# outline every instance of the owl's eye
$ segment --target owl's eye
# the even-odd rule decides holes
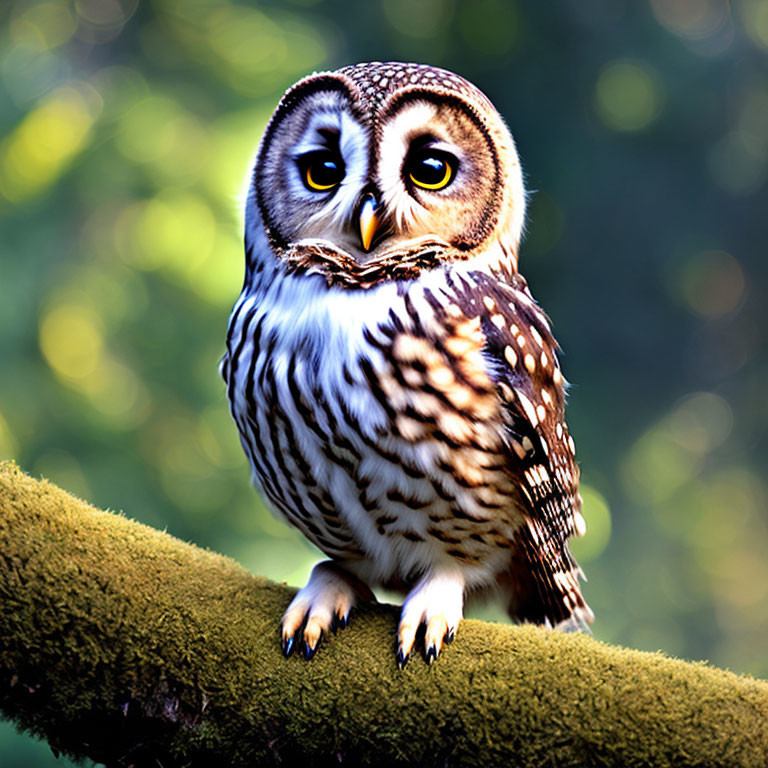
[[[304,183],[309,190],[320,192],[331,190],[341,182],[345,174],[344,162],[336,154],[328,151],[318,151],[304,156],[298,161]]]
[[[421,188],[434,191],[443,189],[451,182],[454,176],[456,165],[456,159],[447,153],[425,148],[407,160],[406,171],[411,182]]]

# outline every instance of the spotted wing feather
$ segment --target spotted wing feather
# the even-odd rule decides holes
[[[496,386],[502,405],[508,471],[519,491],[518,502],[524,516],[524,523],[517,532],[515,555],[511,569],[504,579],[513,597],[509,610],[514,619],[583,630],[593,617],[581,594],[578,578],[583,575],[569,549],[568,538],[584,532],[584,521],[580,511],[581,499],[578,493],[579,471],[574,454],[574,444],[564,420],[565,386],[557,358],[557,346],[546,317],[532,298],[523,278],[516,274],[500,277],[474,272],[472,296],[463,296],[479,314],[485,339],[484,356],[489,376]]]

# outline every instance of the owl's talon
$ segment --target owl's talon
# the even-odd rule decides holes
[[[399,649],[398,653],[407,659],[410,657],[415,643],[417,628],[401,621],[398,633],[399,639],[398,647]]]
[[[400,624],[398,630],[399,643],[398,664],[400,659],[400,654],[410,654],[418,636],[418,645],[423,648],[423,658],[428,665],[437,659],[444,644],[453,639],[457,627],[462,615],[464,583],[461,572],[453,570],[445,570],[425,576],[408,595],[402,609]]]
[[[445,635],[444,642],[446,646],[451,644],[455,638],[455,628],[449,628]]]
[[[308,584],[298,592],[288,607],[282,620],[283,651],[287,657],[294,649],[294,637],[299,640],[301,653],[307,661],[314,656],[324,636],[331,632],[335,633],[338,628],[346,628],[356,597],[354,577],[346,573],[339,565],[328,562],[323,562],[314,567]]]
[[[397,653],[396,662],[399,669],[402,670],[406,667],[410,658],[410,654],[404,653],[403,649],[399,648]]]

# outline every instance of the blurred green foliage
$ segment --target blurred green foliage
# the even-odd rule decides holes
[[[588,534],[574,547],[590,579],[585,592],[597,615],[596,637],[768,676],[768,548],[766,295],[768,206],[768,0],[565,0],[559,4],[477,0],[231,2],[224,0],[9,0],[0,7],[0,227],[0,454],[88,499],[227,554],[271,578],[302,584],[317,554],[299,535],[269,516],[248,483],[248,473],[217,372],[228,316],[242,280],[241,203],[248,166],[266,121],[284,88],[307,72],[366,59],[430,62],[459,72],[488,92],[515,134],[532,194],[520,265],[553,320],[572,388],[568,415],[581,460]],[[0,729],[0,761],[5,767],[49,765],[55,758],[4,723]]]

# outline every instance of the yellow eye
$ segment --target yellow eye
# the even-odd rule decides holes
[[[410,181],[421,188],[433,191],[440,190],[446,187],[453,179],[456,161],[445,153],[427,149],[408,161],[407,168]]]
[[[300,165],[304,182],[308,189],[319,192],[330,190],[337,186],[344,177],[344,166],[343,161],[331,152],[322,151],[309,154],[300,160]]]

